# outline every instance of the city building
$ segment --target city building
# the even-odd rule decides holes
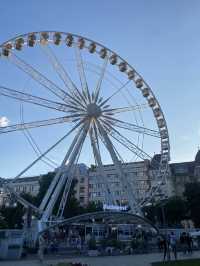
[[[73,171],[74,179],[76,180],[74,190],[76,199],[79,201],[81,206],[87,206],[89,201],[88,192],[89,177],[88,174],[88,168],[85,164],[81,163],[76,165]],[[66,171],[64,166],[63,173]],[[54,170],[56,171],[54,172],[58,171],[59,168],[58,168]]]
[[[149,175],[148,175],[150,163],[147,159],[144,161],[133,162],[127,163],[123,163],[122,166],[123,172],[129,183],[137,198],[140,199],[142,196],[148,189],[150,185],[149,179]],[[121,205],[127,205],[127,199],[121,183],[116,169],[113,164],[103,166],[106,177],[108,182],[108,186],[111,193],[116,201]],[[105,203],[105,186],[100,178],[98,168],[94,167],[89,170],[89,201],[92,201]]]
[[[173,163],[170,164],[170,169],[169,180],[172,185],[171,186],[172,190],[172,194],[177,196],[182,197],[184,193],[186,183],[197,182],[199,182],[200,180],[200,150],[199,150],[196,155],[194,161],[187,162]]]
[[[74,190],[75,190],[75,196],[78,201],[79,201],[81,206],[87,206],[89,202],[89,196],[88,198],[89,192],[88,194],[89,184],[88,167],[84,164],[78,164],[76,170],[74,178],[77,180]]]
[[[129,183],[135,195],[139,200],[147,192],[150,187],[156,187],[161,180],[158,180],[158,168],[160,160],[160,155],[156,154],[151,161],[147,160],[143,161],[124,163],[122,165],[123,172]],[[97,167],[88,168],[85,164],[77,164],[74,171],[74,179],[76,180],[74,189],[75,191],[75,196],[82,206],[87,206],[90,201],[100,202],[105,203],[105,186],[101,178]],[[163,196],[163,197],[178,196],[182,197],[185,189],[185,184],[193,182],[200,181],[200,149],[196,155],[194,161],[187,162],[173,163],[169,164],[169,169],[167,177],[167,184],[165,187],[161,187],[156,193]],[[116,170],[114,164],[109,164],[103,166],[108,183],[109,189],[112,194],[119,205],[124,206],[128,203]],[[40,182],[42,175],[41,176],[27,177],[17,179],[12,181],[12,185],[15,191],[20,194],[23,193],[27,193],[33,196],[37,196],[40,188]],[[9,193],[2,187],[0,187],[0,206],[4,205],[10,201]],[[6,182],[10,182],[8,178]],[[58,167],[55,172],[58,170]]]
[[[76,167],[74,174],[74,179],[78,182],[75,182],[75,196],[82,206],[87,206],[88,204],[88,168],[83,164],[78,164]],[[39,192],[40,186],[40,180],[41,180],[43,176],[41,175],[42,176],[27,177],[19,178],[14,180],[8,179],[6,179],[7,182],[12,181],[11,185],[14,189],[14,191],[20,194],[24,193],[29,194],[32,196],[36,196]],[[10,196],[8,192],[2,187],[0,187],[0,206],[2,205],[9,204],[10,200]],[[55,173],[57,170],[59,169],[55,169]]]
[[[25,177],[12,180],[12,179],[6,179],[7,182],[11,182],[12,181],[11,186],[13,187],[14,191],[20,194],[24,193],[29,194],[34,197],[37,196],[38,193],[40,188],[40,180],[41,176],[36,176],[32,177]],[[0,187],[0,206],[5,205],[10,203],[11,197],[10,199],[10,194],[2,187]]]
[[[31,195],[32,196],[37,196],[38,193],[40,188],[40,178],[42,178],[42,176],[36,176],[32,177],[28,177],[20,178],[13,180],[11,184],[15,191],[16,192],[20,194],[22,193],[26,193]]]

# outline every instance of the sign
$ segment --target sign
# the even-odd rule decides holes
[[[129,209],[127,208],[129,207],[125,206],[111,205],[103,204],[103,210],[107,210],[122,211],[126,211]]]

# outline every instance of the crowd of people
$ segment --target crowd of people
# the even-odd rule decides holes
[[[158,241],[158,247],[160,251],[163,251],[163,260],[170,260],[173,256],[176,261],[178,259],[177,254],[178,250],[182,252],[183,252],[184,255],[188,254],[192,254],[193,248],[193,240],[189,233],[184,232],[181,234],[179,240],[174,233],[175,232],[172,232],[169,234],[159,236]]]

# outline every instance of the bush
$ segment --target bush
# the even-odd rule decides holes
[[[122,248],[122,242],[118,240],[114,239],[112,239],[108,241],[108,245],[116,248],[120,248],[118,249]]]
[[[108,247],[108,246],[120,249],[124,248],[123,247],[123,242],[120,241],[115,239],[105,239],[100,242],[100,243],[103,248]]]
[[[96,240],[93,238],[91,238],[88,243],[89,250],[96,250],[97,249],[96,244]]]
[[[131,246],[133,249],[137,249],[138,247],[138,243],[136,239],[133,239],[131,242]]]

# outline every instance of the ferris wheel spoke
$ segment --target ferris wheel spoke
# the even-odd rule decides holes
[[[67,102],[71,99],[73,102],[73,103],[77,104],[82,107],[84,107],[83,100],[79,91],[74,83],[71,79],[69,75],[66,70],[60,62],[57,57],[53,52],[49,45],[45,45],[41,46],[43,50],[49,59],[49,60],[61,79],[62,79],[66,87],[67,87],[69,91],[70,92],[65,94],[68,96],[68,99],[64,98],[65,102]]]
[[[47,126],[56,125],[54,124],[59,124],[67,122],[72,122],[77,119],[77,117],[69,116],[66,116],[62,117],[45,120],[36,121],[25,123],[21,123],[8,126],[4,127],[0,127],[0,134],[13,132],[16,131],[21,131],[27,129],[37,128]]]
[[[8,88],[2,87],[1,85],[0,90],[0,95],[11,98],[21,101],[37,105],[48,108],[64,112],[66,112],[68,107],[72,108],[71,107],[61,103],[52,101],[47,99],[38,97],[27,93],[25,93],[15,90]]]
[[[74,126],[70,131],[61,138],[54,144],[43,153],[29,165],[14,178],[14,179],[18,179],[19,178],[26,172],[31,168],[44,157],[58,145],[73,132],[83,123],[83,120],[82,120]]]
[[[104,125],[107,130],[109,135],[113,137],[116,141],[120,143],[129,150],[133,152],[135,154],[140,158],[143,160],[147,159],[150,160],[152,159],[152,157],[136,145],[133,143],[131,141],[121,134],[114,128],[108,123],[105,121],[104,120]]]
[[[108,61],[109,57],[107,55],[104,60],[100,75],[97,85],[96,89],[94,93],[94,102],[96,103],[98,99],[102,83],[103,79],[105,75],[107,64],[108,66]]]
[[[135,213],[139,212],[140,213],[139,205],[138,204],[133,191],[128,181],[123,172],[122,166],[115,151],[114,147],[107,133],[102,125],[98,121],[98,127],[99,131],[103,138],[107,149],[110,154],[110,155],[115,166],[115,168],[117,172],[122,185],[123,189],[125,192],[132,212]]]
[[[80,109],[79,110],[83,111],[87,110],[86,109],[83,103],[82,102],[80,103],[77,99],[77,94],[75,95],[70,95],[70,97],[67,102],[69,103],[67,104],[72,104],[72,106],[77,106],[75,107]]]
[[[84,65],[82,57],[81,52],[77,45],[75,47],[75,51],[77,66],[78,71],[79,75],[79,77],[81,84],[82,90],[85,96],[86,100],[87,103],[87,99],[90,103],[91,102],[91,98],[88,86],[85,72]]]
[[[127,107],[122,107],[109,109],[105,109],[105,111],[103,108],[103,112],[107,114],[108,113],[109,115],[109,113],[113,115],[114,114],[122,113],[125,112],[129,112],[133,111],[142,110],[148,108],[148,104],[145,103],[140,105],[135,105]]]
[[[139,126],[131,123],[122,121],[123,120],[116,119],[112,117],[108,116],[104,115],[106,116],[102,116],[110,123],[110,121],[113,125],[114,126],[124,129],[126,129],[135,132],[151,136],[158,138],[160,138],[160,134],[159,131],[154,130],[144,127]]]
[[[115,96],[123,89],[129,84],[131,80],[126,81],[122,86],[119,86],[121,87],[116,90],[118,91],[116,91],[110,96],[100,104],[100,107],[104,105]]]
[[[56,71],[59,76],[63,81],[65,85],[68,89],[70,93],[72,93],[77,90],[77,88],[75,84],[74,84],[66,70],[60,62],[55,54],[49,45],[44,45],[42,46],[41,46],[43,50],[49,59],[49,60],[53,67]]]
[[[34,80],[50,91],[59,98],[63,100],[64,101],[67,96],[67,93],[56,85],[55,83],[50,80],[42,74],[32,66],[16,55],[12,52],[8,58],[9,61],[14,64],[20,69],[28,75]]]

